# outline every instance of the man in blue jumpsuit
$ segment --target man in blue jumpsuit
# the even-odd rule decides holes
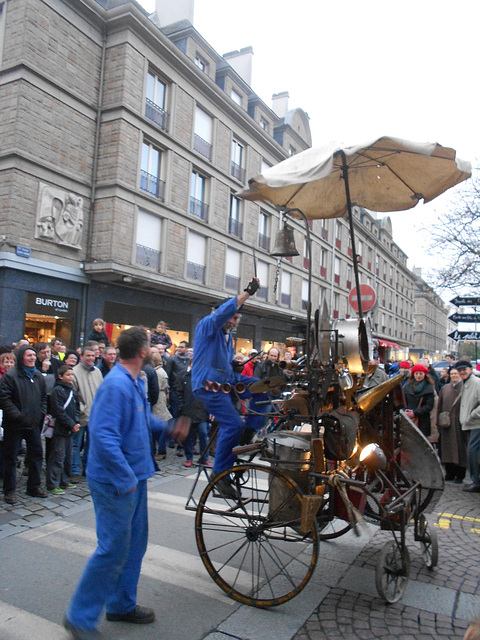
[[[145,381],[141,374],[142,367],[150,352],[148,335],[143,328],[133,327],[122,332],[118,339],[119,360],[99,388],[94,399],[89,421],[90,445],[87,478],[96,514],[97,548],[87,564],[68,609],[64,624],[75,640],[92,640],[101,637],[96,628],[102,611],[105,606],[107,620],[141,624],[152,623],[156,617],[153,610],[136,604],[136,595],[142,560],[147,548],[148,528],[147,497],[147,479],[155,473],[150,440],[150,429],[157,431],[167,426],[152,414],[146,395]],[[173,435],[185,435],[185,426],[177,422]]]
[[[213,312],[201,320],[196,327],[194,341],[194,355],[192,369],[192,386],[194,393],[219,423],[219,429],[213,470],[214,476],[232,466],[235,460],[232,450],[240,441],[241,432],[245,429],[260,430],[266,421],[263,415],[248,415],[244,421],[238,412],[230,395],[204,388],[207,381],[234,384],[242,381],[246,386],[257,379],[234,372],[232,365],[234,351],[231,331],[238,323],[241,317],[240,310],[245,301],[259,289],[260,285],[258,278],[253,278],[243,293],[224,302]],[[253,394],[249,410],[262,414],[267,410],[266,406],[257,406],[256,402],[266,400],[267,396],[263,394]],[[228,497],[234,498],[236,494],[226,477],[218,483],[218,489]],[[246,393],[241,397],[248,398],[250,394]]]

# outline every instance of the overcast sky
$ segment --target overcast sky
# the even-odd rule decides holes
[[[289,108],[301,107],[309,114],[314,147],[333,140],[356,144],[377,136],[388,135],[424,142],[431,141],[456,149],[459,157],[472,161],[480,155],[478,65],[478,32],[480,21],[480,2],[476,0],[458,0],[452,3],[439,0],[423,0],[396,2],[389,0],[296,0],[243,0],[237,3],[226,0],[195,0],[194,26],[219,54],[249,46],[254,50],[252,88],[270,107],[272,93],[289,91]],[[429,243],[428,232],[421,232],[448,204],[450,196],[446,194],[429,205],[419,205],[412,211],[392,214],[394,240],[409,256],[409,267],[420,266],[425,269],[433,262],[426,252]],[[149,11],[155,10],[155,0],[142,0],[141,4]]]

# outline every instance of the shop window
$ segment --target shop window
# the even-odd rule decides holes
[[[38,342],[49,342],[55,337],[59,338],[67,347],[74,347],[74,324],[77,313],[77,300],[28,292],[25,314],[24,335],[33,346]]]

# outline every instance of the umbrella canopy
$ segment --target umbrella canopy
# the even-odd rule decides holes
[[[397,138],[382,137],[361,145],[342,147],[333,143],[322,147],[309,149],[289,158],[249,181],[250,188],[240,193],[240,197],[250,200],[263,200],[282,207],[300,209],[308,219],[342,217],[349,208],[347,201],[374,211],[383,212],[411,209],[421,200],[429,202],[451,187],[471,176],[471,163],[457,159],[455,150],[433,143],[417,143]]]

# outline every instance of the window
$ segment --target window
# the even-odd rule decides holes
[[[160,218],[145,211],[139,209],[137,218],[136,241],[136,252],[135,263],[139,265],[159,271],[160,267],[162,222]]]
[[[205,60],[198,54],[195,55],[194,61],[195,65],[203,72],[205,73],[207,69],[208,66]]]
[[[272,167],[272,165],[263,159],[262,158],[261,165],[261,174],[264,174],[265,172],[266,171]]]
[[[358,262],[362,263],[363,251],[364,251],[363,242],[360,240],[358,240],[357,243],[357,258]]]
[[[292,146],[290,144],[288,151],[288,155],[291,156],[295,155],[296,153],[296,149]]]
[[[226,270],[225,289],[238,293],[240,281],[240,252],[231,248],[227,248],[226,259]]]
[[[336,284],[340,284],[341,263],[340,259],[336,257],[335,256],[334,263],[334,279]]]
[[[166,99],[166,84],[157,76],[153,72],[148,72],[147,78],[146,97],[145,116],[152,121],[163,130],[166,130],[167,126]]]
[[[187,278],[193,280],[199,281],[203,284],[205,281],[205,272],[206,238],[194,232],[189,231],[188,236],[187,259]]]
[[[324,240],[328,240],[328,223],[327,219],[322,219],[322,226],[321,233],[322,237]]]
[[[320,256],[320,273],[321,277],[326,278],[327,273],[326,264],[326,251],[325,249],[321,249]]]
[[[195,113],[194,142],[194,150],[196,151],[209,160],[211,159],[212,151],[212,136],[213,122],[211,116],[207,114],[204,110],[197,106]]]
[[[261,288],[256,292],[256,298],[258,298],[267,301],[268,297],[269,269],[269,265],[261,260],[257,260],[257,274],[261,284]]]
[[[262,129],[263,129],[267,132],[268,132],[269,124],[267,120],[265,118],[261,117],[260,118],[259,123]]]
[[[243,167],[244,146],[235,139],[232,139],[231,160],[231,175],[236,179],[241,182],[245,182],[245,170]]]
[[[231,91],[231,97],[234,102],[240,106],[242,105],[242,97],[238,92],[233,89]]]
[[[281,304],[290,307],[291,301],[291,274],[285,271],[282,271],[281,282]]]
[[[240,199],[231,194],[230,212],[229,225],[229,233],[242,239],[243,233],[243,227],[242,223],[240,219],[240,211],[241,204]]]
[[[339,316],[340,297],[338,293],[334,293],[333,300],[333,304],[334,308],[333,313],[333,318],[338,320]]]
[[[260,212],[259,216],[258,237],[258,243],[260,247],[266,251],[269,251],[270,246],[269,229],[268,231],[269,223],[269,217],[265,212]]]
[[[193,170],[191,176],[190,208],[190,213],[205,222],[208,222],[208,205],[206,202],[206,178],[201,174],[195,170]]]
[[[140,188],[151,195],[163,200],[165,192],[165,183],[159,179],[160,171],[161,152],[152,145],[148,143],[144,142],[142,146],[141,171],[140,174]]]
[[[310,265],[310,256],[307,237],[304,237],[303,244],[303,265],[305,269],[308,269]]]
[[[306,310],[308,305],[309,297],[308,292],[309,294],[308,280],[302,279],[302,310]]]
[[[346,270],[346,283],[347,289],[351,290],[352,280],[352,270],[351,266],[347,265]]]

